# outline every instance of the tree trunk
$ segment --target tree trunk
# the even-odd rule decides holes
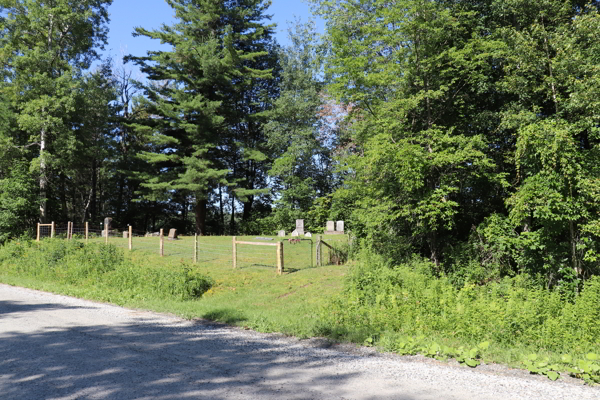
[[[196,229],[196,233],[200,236],[206,235],[206,213],[207,199],[196,199],[195,211]]]
[[[63,173],[61,173],[60,176],[60,195],[62,212],[62,216],[64,220],[69,221],[68,208],[67,204],[66,191],[66,186],[65,177]]]
[[[232,191],[231,196],[231,212],[230,229],[230,233],[231,235],[235,235],[235,198]]]
[[[46,147],[46,134],[45,129],[42,129],[40,135],[40,184],[39,182],[40,190],[40,223],[46,223],[47,215],[47,184],[48,184],[46,164],[44,159]]]
[[[93,223],[97,221],[97,163],[95,157],[92,161],[92,181],[91,185],[92,185],[91,191],[92,191],[91,197],[90,212],[90,218]]]
[[[117,201],[116,218],[118,221],[122,221],[121,217],[121,211],[123,202],[125,179],[123,174],[119,174],[118,183],[119,188],[118,193]]]
[[[219,197],[220,217],[220,224],[219,231],[220,235],[224,235],[225,231],[224,212],[224,208],[222,190],[222,186],[223,185],[219,184]]]
[[[242,216],[243,221],[247,221],[249,220],[251,215],[253,202],[254,196],[248,196],[248,200],[247,201],[243,203],[243,218]]]

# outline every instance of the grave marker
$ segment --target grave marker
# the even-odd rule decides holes
[[[302,219],[297,219],[296,222],[296,230],[300,236],[304,234],[304,220]]]

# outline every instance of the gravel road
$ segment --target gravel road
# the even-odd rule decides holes
[[[189,321],[162,314],[134,310],[0,284],[0,398],[4,400],[133,399],[391,399],[399,400],[452,399],[470,400],[563,399],[600,400],[600,389],[569,382],[552,382],[520,371],[497,366],[481,366],[474,370],[418,357],[402,357],[378,354],[369,349],[332,345],[321,339],[300,340],[276,335],[268,335],[201,321]]]

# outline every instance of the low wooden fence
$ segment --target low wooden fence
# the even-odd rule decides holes
[[[284,272],[284,257],[283,242],[280,241],[275,243],[256,242],[242,241],[237,240],[236,236],[233,236],[233,268],[236,269],[237,267],[237,244],[245,245],[258,246],[263,246],[276,247],[276,256],[277,274],[280,275]]]
[[[162,257],[176,257],[207,265],[215,264],[224,265],[232,265],[234,269],[254,267],[275,269],[278,275],[283,274],[285,265],[285,272],[292,273],[303,269],[315,267],[314,261],[316,257],[316,267],[327,265],[339,265],[344,263],[348,256],[347,241],[328,238],[326,242],[320,234],[316,238],[316,255],[315,244],[311,238],[247,237],[213,237],[183,236],[179,238],[165,238],[165,229],[155,232],[135,231],[131,225],[125,230],[107,230],[106,226],[92,226],[88,223],[76,225],[71,222],[57,226],[54,222],[50,224],[38,224],[36,241],[58,237],[69,240],[85,240],[85,242],[111,244],[130,250],[157,252]],[[284,258],[284,249],[288,246]]]

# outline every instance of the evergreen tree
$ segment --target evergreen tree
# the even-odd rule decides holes
[[[253,87],[252,83],[270,78],[271,70],[256,62],[269,53],[264,49],[270,38],[273,26],[262,25],[268,3],[261,0],[246,0],[231,2],[212,0],[192,1],[174,0],[169,2],[178,20],[172,27],[165,26],[154,32],[137,27],[136,34],[160,40],[172,46],[170,51],[151,52],[145,57],[131,57],[152,82],[144,87],[147,97],[142,103],[150,117],[145,123],[136,125],[136,131],[155,146],[154,151],[143,152],[140,157],[157,168],[157,174],[140,173],[139,178],[144,180],[145,199],[166,200],[172,197],[173,191],[188,193],[194,197],[195,205],[196,229],[199,234],[206,234],[205,224],[208,199],[217,187],[230,184],[233,179],[227,179],[231,172],[235,178],[237,172],[230,170],[231,163],[237,161],[240,145],[245,151],[244,160],[250,161],[262,158],[258,151],[248,147],[247,137],[252,135],[252,121],[241,117],[242,113],[251,113],[255,111],[237,107],[241,100],[251,106],[257,99],[245,97]]]

